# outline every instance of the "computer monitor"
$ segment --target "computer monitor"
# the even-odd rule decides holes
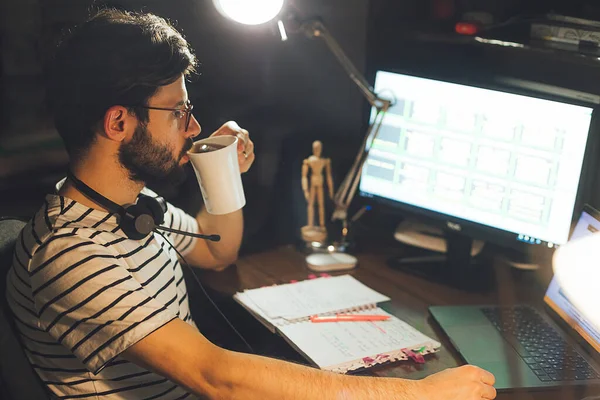
[[[479,238],[505,246],[519,248],[524,244],[554,247],[567,242],[576,206],[588,200],[579,198],[586,181],[584,172],[591,164],[589,153],[594,110],[600,99],[595,95],[514,79],[498,79],[485,87],[386,71],[377,71],[374,88],[378,94],[394,96],[395,102],[386,114],[363,167],[359,189],[361,196],[442,228],[447,232],[459,232],[458,238]],[[454,262],[464,262],[466,245],[462,245],[462,257]],[[451,249],[448,241],[448,253],[457,251]],[[460,242],[453,241],[453,248]]]

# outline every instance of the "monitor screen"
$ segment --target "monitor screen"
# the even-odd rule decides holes
[[[592,118],[593,108],[549,99],[383,71],[378,71],[373,89],[384,97],[391,92],[396,101],[386,114],[362,171],[360,190],[362,196],[384,199],[399,207],[450,221],[466,221],[498,231],[522,242],[552,246],[566,243],[572,220]]]
[[[561,289],[560,284],[555,276],[551,282],[545,294],[544,301],[568,324],[576,331],[591,345],[600,353],[600,332],[594,328],[594,326],[569,300]],[[591,234],[600,231],[600,222],[598,213],[591,209],[584,209],[578,222],[575,227],[570,240],[575,240]]]

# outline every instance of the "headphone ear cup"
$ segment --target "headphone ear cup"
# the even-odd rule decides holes
[[[148,209],[144,204],[135,204],[126,208],[126,215],[122,216],[122,220],[120,224],[121,228],[128,238],[135,240],[141,240],[154,230],[155,226],[154,218]]]
[[[164,214],[165,212],[160,202],[156,199],[147,195],[139,194],[137,205],[144,209],[152,216],[154,221],[155,225],[159,225],[163,223],[164,219]]]
[[[121,214],[120,217],[119,225],[121,229],[129,239],[136,240],[142,239],[145,235],[138,231],[135,223],[138,216],[139,211],[135,205],[125,208],[125,214]]]

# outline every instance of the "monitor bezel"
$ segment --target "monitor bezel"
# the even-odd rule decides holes
[[[376,70],[421,78],[514,94],[523,95],[536,98],[591,108],[592,113],[580,176],[580,180],[571,217],[571,225],[578,216],[578,210],[582,209],[583,205],[591,201],[595,177],[593,173],[599,163],[593,156],[599,145],[600,120],[599,115],[600,107],[597,102],[597,96],[564,88],[569,95],[561,96],[557,94],[562,88],[533,81],[498,75],[484,77],[480,75],[476,78],[466,76],[462,78],[421,73],[417,74],[413,72],[400,69],[385,68]],[[532,246],[548,246],[547,241],[540,244],[530,243],[518,240],[518,234],[427,209],[364,192],[360,188],[359,184],[358,192],[361,203],[366,203],[383,212],[406,218],[416,218],[423,223],[449,231],[514,249],[520,252],[525,252]],[[546,87],[547,91],[534,90],[535,87]],[[579,93],[585,95],[579,97],[572,95]],[[369,119],[371,112],[371,107],[369,107]],[[377,75],[373,74],[373,81]]]

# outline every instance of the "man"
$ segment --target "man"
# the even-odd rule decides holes
[[[175,249],[191,264],[199,267],[221,269],[236,259],[242,235],[242,211],[216,217],[203,211],[195,218],[168,204],[163,225],[188,231],[221,234],[220,243],[205,242],[178,234],[159,235],[152,232],[141,239],[130,238],[122,229],[119,218],[79,190],[71,177],[62,183],[57,195],[47,195],[43,206],[24,229],[18,242],[13,265],[8,278],[8,299],[29,360],[47,388],[59,398],[134,399],[230,398],[251,399],[458,399],[494,399],[493,375],[471,366],[445,371],[420,381],[343,376],[259,356],[226,351],[210,343],[199,332],[189,311],[186,288]],[[69,151],[71,172],[75,177],[119,205],[126,206],[141,201],[140,192],[153,196],[144,186],[156,179],[177,179],[193,137],[200,133],[200,126],[192,114],[184,81],[197,62],[183,37],[160,17],[104,10],[89,20],[62,44],[57,55],[48,91],[57,127]],[[242,140],[238,149],[240,170],[245,173],[254,161],[253,145],[246,131],[229,122],[213,134],[238,135]]]

